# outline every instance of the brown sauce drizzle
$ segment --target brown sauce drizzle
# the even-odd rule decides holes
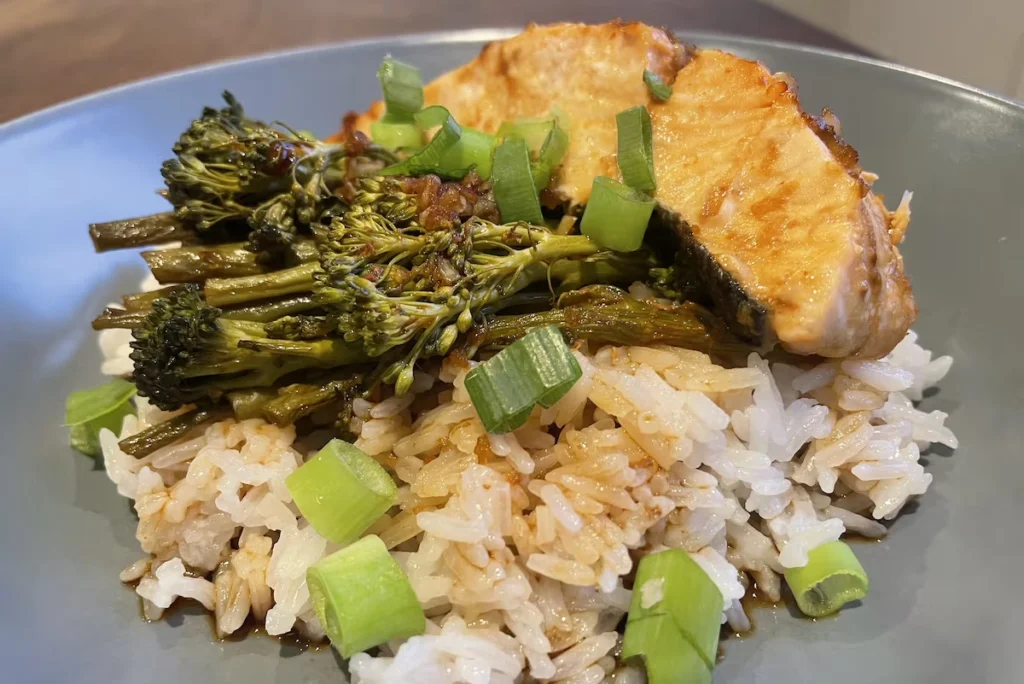
[[[294,630],[282,635],[274,636],[267,634],[264,625],[250,614],[239,629],[228,635],[219,635],[214,614],[201,607],[198,603],[186,600],[176,600],[166,609],[158,620],[150,620],[145,616],[142,597],[135,596],[138,600],[139,617],[145,623],[164,622],[176,628],[189,616],[204,617],[210,630],[211,641],[222,643],[238,643],[248,638],[256,637],[272,639],[291,652],[303,653],[309,651],[315,653],[330,649],[330,643],[326,640],[318,642],[305,637]],[[123,583],[133,594],[139,582]]]

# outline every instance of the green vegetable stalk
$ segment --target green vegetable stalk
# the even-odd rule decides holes
[[[229,417],[232,412],[227,406],[211,406],[205,405],[191,410],[145,429],[120,441],[119,448],[125,453],[134,457],[142,457],[164,446],[172,444],[200,426]]]
[[[749,352],[750,347],[733,339],[710,312],[691,301],[682,304],[635,299],[618,288],[600,285],[593,285],[567,293],[560,298],[558,308],[528,314],[495,316],[489,319],[467,339],[471,349],[486,347],[503,347],[533,330],[552,325],[557,326],[571,339],[620,345],[642,345],[663,344],[719,353]]]
[[[203,282],[212,278],[227,278],[247,276],[270,272],[273,268],[261,260],[258,254],[248,249],[243,242],[206,246],[191,246],[142,252],[142,255],[155,278],[162,283]],[[300,239],[288,246],[281,256],[282,265],[295,265],[316,260],[317,252],[312,240]]]

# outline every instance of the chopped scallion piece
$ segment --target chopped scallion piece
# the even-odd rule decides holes
[[[444,125],[453,118],[448,109],[439,105],[435,105],[417,112],[413,117],[415,122],[423,129],[428,129]]]
[[[549,183],[553,172],[559,165],[568,147],[569,137],[564,128],[554,116],[547,118],[526,118],[502,124],[496,136],[499,142],[514,138],[522,139],[526,143],[530,158],[535,187],[538,191],[544,189]]]
[[[481,179],[487,180],[491,174],[495,137],[491,135],[475,129],[463,128],[460,140],[446,152],[442,159],[441,164],[448,174],[463,172],[462,175],[474,166]]]
[[[607,177],[599,176],[594,181],[590,197],[581,222],[581,232],[601,246],[620,252],[634,251],[641,246],[655,203],[653,199],[634,189]]]
[[[469,372],[465,380],[465,386],[485,428],[492,433],[507,433],[523,425],[536,403],[548,408],[566,394],[582,375],[580,367],[557,327],[549,326],[531,332]]]
[[[552,174],[561,163],[568,148],[569,140],[568,134],[555,120],[553,125],[542,145],[537,160],[533,166],[533,174],[535,186],[538,191],[547,187],[550,182]]]
[[[616,114],[618,143],[617,160],[625,184],[635,189],[652,194],[656,188],[651,118],[645,106],[636,106]]]
[[[124,417],[135,412],[130,399],[137,393],[135,385],[125,380],[118,378],[91,389],[73,392],[68,396],[66,402],[65,425],[70,428],[70,445],[81,453],[94,458],[102,454],[98,438],[100,429],[107,428],[116,434],[120,433]]]
[[[314,609],[331,642],[345,658],[390,640],[420,635],[425,631],[425,616],[408,579],[377,536],[369,535],[317,562],[307,572],[307,584]]]
[[[824,544],[810,551],[807,566],[785,570],[785,577],[801,611],[810,617],[820,617],[835,613],[848,603],[864,598],[868,593],[870,584],[867,574],[848,545],[839,541]]]
[[[552,105],[550,111],[551,115],[562,129],[567,131],[571,130],[572,121],[567,112],[556,103]]]
[[[662,580],[663,599],[645,608],[642,602],[642,589],[634,592],[627,621],[626,634],[628,638],[634,622],[640,625],[660,616],[670,617],[682,638],[694,648],[709,670],[715,665],[723,605],[723,599],[715,584],[687,552],[680,549],[671,549],[646,556],[640,561],[633,587],[639,589],[652,580]],[[637,648],[649,656],[657,652],[658,644],[652,643],[649,651],[642,642]],[[643,631],[649,627],[638,627]]]
[[[583,374],[576,358],[566,343],[558,326],[551,325],[531,332],[510,347],[517,347],[513,352],[519,363],[531,363],[531,374],[536,377],[537,384],[541,391],[536,401],[544,408],[549,408],[566,394]]]
[[[378,462],[354,446],[335,438],[325,446],[313,457],[288,476],[285,483],[301,513],[320,535],[338,544],[345,544],[357,538],[394,504],[398,490],[391,477]]]
[[[400,149],[419,148],[422,143],[423,135],[421,129],[413,123],[388,121],[387,119],[371,123],[371,137],[375,143],[392,150]]]
[[[672,94],[672,90],[671,86],[666,85],[658,75],[645,68],[643,75],[643,79],[649,90],[654,98],[663,102],[669,100]]]
[[[387,114],[393,121],[411,121],[414,114],[422,109],[424,101],[422,77],[420,71],[415,67],[401,62],[390,57],[386,57],[379,68],[377,76],[380,83],[385,102]]]
[[[508,137],[495,149],[492,171],[493,191],[503,222],[510,223],[521,221],[534,224],[542,224],[543,218],[530,164],[529,151],[526,143],[522,138]]]
[[[622,645],[621,659],[642,658],[647,675],[648,684],[710,684],[712,680],[711,669],[689,641],[681,633],[670,615],[657,615],[628,622]]]
[[[421,150],[403,161],[383,169],[380,173],[384,175],[419,175],[434,173],[450,177],[461,178],[461,175],[453,175],[446,171],[443,161],[450,149],[458,143],[462,136],[462,130],[446,108],[435,105],[420,111],[414,117],[416,124],[424,130],[439,127],[430,142]]]
[[[550,133],[556,122],[552,116],[543,118],[521,118],[514,121],[506,121],[501,124],[496,135],[499,142],[503,142],[510,138],[518,138],[526,142],[528,149],[534,152],[539,151]]]

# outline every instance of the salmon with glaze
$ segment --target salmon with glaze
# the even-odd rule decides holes
[[[595,26],[574,24],[532,25],[517,36],[487,45],[475,60],[436,79],[425,88],[425,104],[444,104],[461,124],[494,133],[503,121],[560,113],[568,122],[571,144],[545,196],[571,209],[586,204],[595,175],[618,178],[615,113],[639,104],[647,105],[652,118],[657,182],[657,221],[678,235],[682,263],[697,275],[703,295],[736,333],[763,346],[778,343],[793,353],[831,357],[878,357],[887,354],[904,336],[918,313],[898,248],[910,218],[907,200],[891,213],[870,189],[876,177],[860,168],[856,152],[838,136],[838,121],[827,110],[820,119],[803,113],[791,77],[772,73],[763,65],[722,51],[697,49],[684,45],[666,31],[637,23],[614,22]],[[654,100],[641,77],[648,68],[674,89],[668,102]],[[384,112],[378,101],[364,114],[348,118],[345,129],[366,131]]]

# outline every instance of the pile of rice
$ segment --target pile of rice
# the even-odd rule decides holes
[[[426,634],[351,658],[353,681],[368,684],[402,681],[481,684],[537,680],[585,684],[643,676],[617,664],[618,624],[630,606],[629,579],[639,556],[666,548],[684,548],[708,572],[726,600],[723,621],[739,632],[751,626],[739,600],[750,590],[779,601],[783,569],[806,565],[809,551],[848,532],[878,538],[910,498],[925,493],[932,479],[918,459],[930,443],[958,446],[942,412],[919,412],[912,403],[947,373],[951,358],[932,358],[911,333],[884,361],[830,361],[807,369],[771,363],[752,353],[743,367],[721,368],[702,352],[668,347],[581,347],[574,350],[584,375],[551,409],[536,409],[524,427],[502,436],[486,434],[463,386],[468,367],[447,360],[429,372],[417,372],[411,394],[374,403],[357,399],[352,427],[358,447],[389,469],[400,486],[398,505],[369,531],[382,538],[406,573],[429,618]],[[120,452],[117,440],[169,417],[140,399],[138,417],[127,417],[120,436],[101,434],[106,471],[122,495],[134,500],[139,519],[137,537],[146,556],[122,572],[122,581],[136,581],[148,617],[156,618],[178,598],[194,599],[214,612],[220,633],[234,633],[251,614],[276,636],[294,630],[314,639],[324,638],[305,584],[305,569],[337,548],[306,524],[283,483],[310,453],[296,444],[294,431],[257,420],[224,420],[139,460]],[[108,335],[102,341],[109,372],[124,373],[124,340]],[[645,604],[657,602],[660,587],[643,587]]]

